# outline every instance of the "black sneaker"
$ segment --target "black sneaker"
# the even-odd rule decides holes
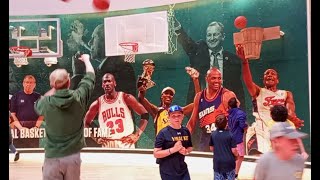
[[[15,155],[14,161],[18,161],[19,159],[19,152],[16,152]]]

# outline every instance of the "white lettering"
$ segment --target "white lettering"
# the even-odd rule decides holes
[[[96,137],[111,137],[111,135],[110,128],[94,128],[93,133],[95,138]]]
[[[215,106],[213,106],[215,105],[211,106],[205,109],[200,112],[199,113],[199,119],[200,119],[207,115],[211,113],[215,110]]]
[[[90,137],[92,134],[92,128],[84,128],[84,137]]]
[[[41,138],[45,137],[45,129],[43,128],[33,128],[29,129],[21,129],[20,132],[20,138]]]

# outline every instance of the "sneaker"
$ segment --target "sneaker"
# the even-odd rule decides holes
[[[19,159],[19,152],[16,152],[15,154],[14,161],[18,161]]]

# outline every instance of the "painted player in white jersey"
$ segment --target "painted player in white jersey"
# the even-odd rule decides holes
[[[115,90],[116,85],[116,81],[113,75],[107,72],[102,79],[102,87],[106,93],[92,103],[89,109],[86,114],[85,119],[85,126],[88,127],[92,126],[95,123],[92,123],[95,117],[98,113],[99,128],[108,132],[108,137],[92,137],[97,143],[102,145],[102,147],[115,148],[135,148],[135,144],[147,126],[149,115],[144,107],[130,94]],[[141,116],[140,125],[136,132],[134,132],[134,121],[132,116],[131,109]]]
[[[292,92],[285,90],[280,90],[276,88],[279,83],[279,77],[277,71],[273,69],[267,69],[264,73],[263,77],[263,81],[264,87],[259,86],[253,82],[248,60],[244,58],[244,52],[242,47],[238,47],[237,52],[238,56],[242,59],[242,73],[243,79],[248,91],[252,98],[253,106],[253,114],[256,118],[254,123],[248,129],[246,137],[246,140],[248,152],[246,153],[250,154],[250,149],[256,149],[260,153],[264,153],[269,151],[271,147],[270,142],[270,135],[269,131],[273,123],[270,113],[270,108],[276,105],[281,105],[285,106],[288,110],[288,120],[292,122],[297,129],[304,125],[303,123],[304,121],[299,119],[296,115],[295,110],[295,104]],[[302,153],[306,155],[304,148],[302,148]],[[253,147],[255,143],[257,147]]]

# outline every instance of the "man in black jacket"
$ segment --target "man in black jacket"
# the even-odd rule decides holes
[[[176,19],[175,24],[175,31],[178,35],[178,41],[181,45],[189,57],[190,62],[190,66],[194,68],[199,71],[200,75],[199,77],[201,88],[202,90],[206,87],[205,77],[207,72],[210,68],[215,66],[221,71],[223,79],[223,86],[228,89],[233,91],[235,93],[241,104],[240,107],[245,110],[245,98],[244,91],[241,78],[241,61],[238,56],[230,52],[226,51],[223,47],[223,43],[225,39],[224,26],[221,22],[211,22],[208,26],[206,32],[206,40],[200,40],[196,42],[190,37],[188,35],[180,24]],[[194,90],[193,83],[190,83],[188,92],[187,103],[193,101],[194,94]]]

